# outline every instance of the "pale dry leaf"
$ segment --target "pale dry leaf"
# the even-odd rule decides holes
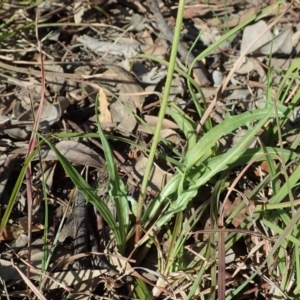
[[[77,25],[78,24],[82,22],[82,18],[84,14],[85,10],[84,6],[82,1],[74,1],[74,7],[73,11],[74,17],[74,21]]]
[[[61,154],[69,161],[76,164],[89,166],[97,168],[102,168],[104,164],[104,161],[98,153],[81,143],[73,141],[62,141],[58,143],[57,142],[56,147]],[[47,150],[42,150],[42,158],[45,160],[57,160],[55,153],[51,149]]]
[[[240,53],[244,53],[245,50],[262,32],[266,31],[266,32],[262,37],[257,40],[256,40],[255,44],[251,46],[251,48],[247,51],[247,55],[248,53],[252,53],[256,51],[271,40],[272,40],[272,34],[270,30],[267,30],[268,26],[266,22],[262,20],[254,24],[249,26],[245,27],[243,34]]]
[[[160,133],[161,137],[165,139],[170,142],[171,142],[176,145],[180,144],[182,140],[179,134],[175,131],[171,129],[167,128],[166,129],[162,129]]]
[[[42,129],[47,128],[55,123],[59,120],[61,116],[56,106],[52,104],[47,101],[44,101],[39,127]],[[22,116],[18,119],[21,121],[22,120]]]
[[[141,33],[141,38],[140,36],[139,40],[142,40],[144,45],[153,46],[159,46],[159,43],[155,42],[152,35],[150,31],[146,30]]]
[[[238,129],[236,133],[233,138],[233,145],[235,145],[239,143],[246,134],[247,134],[248,130],[244,129]],[[256,138],[254,138],[250,141],[252,142],[248,144],[247,148],[254,148],[256,144],[257,143]]]
[[[251,213],[251,212],[255,211],[255,202],[252,200],[250,200],[250,203],[246,205],[246,207],[242,210],[240,210],[238,214],[233,218],[232,223],[234,226],[238,228],[240,225],[240,224],[244,222]],[[224,216],[228,216],[240,205],[243,200],[241,196],[239,196],[235,198],[233,203],[229,202],[231,201],[226,201],[228,202],[226,207],[224,210]]]
[[[13,264],[12,261],[10,261],[3,259],[0,258],[0,276],[3,281],[8,282],[13,282],[17,281],[21,279],[21,277],[18,271],[15,269]],[[23,264],[19,264],[18,267],[22,272],[26,272],[27,266]],[[39,280],[39,276],[35,275],[33,275],[31,279],[34,279]]]
[[[260,82],[262,83],[266,83],[267,79],[266,71],[265,71],[264,67],[263,67],[261,62],[256,58],[252,57],[249,58],[249,59],[254,67],[255,71],[256,71],[260,78]]]
[[[249,49],[246,54],[252,53],[256,53],[266,55],[270,54],[279,53],[290,54],[293,48],[292,41],[292,36],[293,34],[292,27],[290,26],[284,29],[284,30],[274,37],[271,31],[272,30],[268,30],[268,24],[262,20],[252,25],[247,26],[244,30],[241,44],[241,48],[240,52],[243,53],[251,43],[255,40],[256,41]],[[257,39],[263,31],[266,34]]]
[[[130,30],[143,31],[145,29],[145,25],[147,21],[147,20],[143,15],[137,14],[133,14],[130,18],[130,24],[132,29]]]
[[[51,273],[50,272],[49,277],[54,280],[46,279],[46,280],[44,284],[44,288],[47,289],[51,290],[60,287],[59,283],[60,284],[67,287],[68,286],[73,286],[85,281],[89,281],[91,286],[93,280],[97,280],[103,276],[103,274],[107,273],[107,270],[103,269],[102,270],[92,269],[88,269],[86,270],[78,270],[64,271]]]
[[[89,269],[87,270],[81,270],[65,271],[49,273],[47,278],[45,278],[44,283],[44,288],[50,290],[62,287],[75,286],[80,283],[85,281],[90,283],[90,287],[95,279],[97,281],[102,278],[103,274],[107,273],[107,270],[104,269],[100,270],[93,270]],[[12,281],[16,281],[21,279],[18,271],[14,267],[11,261],[0,259],[0,276],[5,282]],[[40,278],[39,272],[31,268],[31,280],[39,280]],[[22,272],[26,272],[27,266],[25,265],[18,265],[18,267]]]
[[[131,39],[122,38],[117,40],[116,42],[106,41],[101,41],[87,35],[77,36],[77,41],[81,43],[86,47],[98,55],[102,55],[106,53],[113,56],[123,57],[127,59],[131,59],[134,58],[141,53],[149,54],[161,57],[163,55],[166,53],[166,48],[162,45],[144,45],[131,38]]]
[[[39,130],[47,130],[51,126],[60,120],[62,112],[62,109],[65,110],[69,104],[65,97],[60,97],[60,102],[56,104],[52,104],[45,100],[44,101],[42,112],[39,125]],[[22,125],[28,124],[26,128],[31,129],[33,124],[33,118],[31,109],[25,110],[21,107],[21,103],[17,102],[14,108],[14,114],[18,121],[12,120],[12,124],[16,125],[18,124]],[[37,111],[38,107],[35,107],[35,111]]]
[[[168,71],[164,67],[160,67],[158,70],[158,67],[154,67],[149,71],[145,73],[145,74],[141,76],[141,80],[143,83],[152,84],[154,85],[155,84],[159,83],[162,79],[166,77]]]
[[[5,151],[9,149],[9,148],[14,146],[14,144],[11,139],[3,138],[4,139],[0,139],[0,149],[1,151]]]
[[[29,135],[27,131],[25,129],[19,128],[7,128],[2,131],[10,137],[19,141],[21,140],[25,140],[27,139]]]
[[[41,83],[39,81],[32,77],[30,77],[28,82],[24,82],[25,87],[22,87],[20,91],[17,91],[16,95],[19,100],[20,100],[22,108],[25,110],[27,110],[31,109],[32,102],[35,103],[35,102],[39,102],[41,99],[41,95],[44,91],[45,97],[47,99],[51,99],[51,97],[50,92],[46,89],[43,90]]]
[[[113,122],[118,123],[117,127],[123,135],[128,136],[130,135],[136,126],[137,123],[135,115],[136,116],[137,108],[141,111],[144,100],[144,96],[143,95],[144,91],[141,87],[130,74],[119,67],[110,65],[111,66],[107,66],[108,70],[109,71],[115,74],[119,89],[118,98],[115,98],[110,105],[110,111],[112,116]]]
[[[23,248],[27,246],[28,242],[28,235],[24,234],[20,234],[18,238],[12,243],[12,248]]]
[[[242,103],[244,107],[248,110],[252,110],[255,109],[255,103],[254,103],[252,94],[250,93],[248,89],[240,89],[238,90],[234,90],[230,95],[226,97],[226,102],[228,103],[229,100],[237,100],[241,103]]]
[[[291,65],[294,61],[293,59],[280,58],[276,58],[272,57],[269,61],[270,66],[273,67],[281,68],[283,70],[287,70]]]
[[[2,166],[6,160],[8,156],[6,155],[8,154],[3,153],[5,154],[1,154],[0,157],[0,166]]]
[[[291,54],[291,53],[293,49],[292,39],[293,35],[293,30],[291,26],[288,26],[277,35],[274,37],[273,41],[270,41],[260,49],[260,53],[267,55],[271,53],[272,51],[272,54],[277,53],[287,54]]]
[[[58,114],[59,120],[63,114],[68,107],[69,107],[70,103],[68,99],[66,97],[62,96],[58,96],[57,99],[57,103],[53,104],[57,109],[58,113]]]
[[[175,100],[179,94],[182,97],[184,93],[185,89],[185,84],[183,79],[178,74],[174,74],[172,81],[172,82],[169,93],[169,101],[175,101]],[[165,88],[163,88],[162,91],[163,94]]]
[[[135,117],[133,113],[131,112],[135,112],[136,108],[130,100],[130,98],[122,98],[123,101],[117,100],[110,105],[110,111],[112,116],[113,122],[117,123],[117,129],[119,129],[123,135],[128,136],[131,134],[136,126],[137,122]]]
[[[201,90],[203,94],[205,99],[208,99],[215,96],[217,92],[217,88],[215,87],[201,87]],[[202,99],[202,95],[198,94],[197,97],[203,101]]]
[[[109,261],[111,265],[113,265],[120,274],[124,274],[128,275],[133,273],[134,271],[131,266],[129,261],[120,254],[116,248],[114,250],[114,255],[108,255]]]
[[[1,126],[9,122],[10,118],[7,116],[1,114],[0,117],[0,124]]]
[[[156,126],[158,121],[158,117],[157,116],[149,115],[145,115],[145,120],[148,126],[152,127],[154,130]],[[166,119],[164,119],[163,122],[162,129],[178,129],[178,125],[174,122],[170,120]]]
[[[214,83],[214,87],[218,87],[222,84],[223,78],[224,77],[222,72],[219,70],[214,70],[212,74],[213,81]]]
[[[148,186],[152,189],[156,191],[160,191],[163,187],[165,183],[169,181],[172,177],[173,175],[167,172],[162,169],[156,164],[154,163],[152,167],[151,173],[150,175],[149,182]],[[143,178],[148,161],[148,157],[140,156],[137,160],[133,168],[133,172],[137,177],[140,181]]]
[[[254,65],[252,60],[246,57],[245,56],[245,60],[244,61],[235,72],[235,73],[240,74],[248,74],[254,70]],[[231,68],[233,66],[228,66]],[[228,70],[230,68],[225,68]]]
[[[111,114],[109,110],[109,104],[105,93],[103,88],[100,87],[98,94],[99,104],[98,108],[99,112],[99,120],[100,124],[103,123],[112,123],[112,118]],[[105,127],[104,128],[105,130]]]
[[[170,142],[171,142],[176,145],[180,144],[180,143],[182,140],[180,136],[177,132],[172,129],[168,128],[164,128],[166,129],[162,129],[160,133],[161,137]],[[144,132],[148,134],[154,134],[155,127],[151,127],[140,124],[139,125],[136,131],[143,132]]]
[[[292,39],[292,43],[293,47],[299,48],[297,46],[299,45],[300,35],[300,30],[298,30],[293,34]],[[298,54],[298,51],[297,52]]]
[[[49,72],[47,72],[47,74],[45,77],[48,85],[50,89],[51,90],[56,94],[58,94],[61,90],[63,86],[65,81],[63,77],[59,76],[56,76],[55,72],[56,73],[64,73],[64,71],[62,67],[60,65],[56,64],[45,64],[44,66],[44,70],[53,72],[53,74],[49,74]]]
[[[51,166],[44,171],[44,176],[42,176],[41,180],[44,181],[45,184],[48,190],[51,190],[53,185],[54,176],[56,167],[57,167],[57,164],[55,164]]]
[[[230,28],[233,27],[237,26],[247,20],[259,11],[257,7],[253,7],[242,11],[238,14],[232,14],[230,15],[230,19],[226,22],[226,26]],[[282,12],[285,9],[284,6],[280,6],[279,10],[277,5],[273,7],[273,9],[268,12],[267,13],[257,17],[257,19],[258,19],[269,16],[276,16]],[[215,26],[219,27],[224,28],[224,24],[222,19],[218,17],[215,18],[207,20],[207,24],[210,26]]]
[[[141,49],[142,53],[143,53],[155,56],[159,58],[162,58],[167,52],[167,50],[166,45],[157,44],[159,45],[153,44],[155,45],[141,45]]]
[[[132,100],[135,105],[135,107],[141,111],[145,98],[144,94],[144,90],[136,81],[130,74],[123,69],[117,66],[109,65],[111,66],[107,66],[108,70],[112,71],[115,74],[117,74],[117,78],[120,82],[121,86],[120,88],[119,95],[120,97],[127,96]]]
[[[77,41],[82,44],[89,49],[99,55],[103,55],[105,53],[109,53],[109,55],[112,55],[124,57],[129,59],[135,57],[141,52],[139,48],[140,48],[140,45],[132,44],[126,44],[115,42],[105,41],[101,41],[87,35],[77,36]]]
[[[202,16],[208,13],[213,9],[214,12],[218,7],[216,6],[209,7],[205,4],[198,4],[200,5],[195,4],[193,5],[186,5],[185,9],[184,10],[183,17],[187,19],[189,18],[193,18],[198,16]]]
[[[53,289],[63,287],[74,286],[84,281],[89,281],[92,286],[92,280],[97,280],[109,271],[105,269],[97,270],[98,269],[89,269],[85,270],[80,270],[64,271],[49,273],[47,277],[44,279],[43,286],[46,289],[52,290]],[[11,281],[15,281],[20,280],[20,275],[14,267],[12,262],[0,258],[0,277],[6,282]],[[39,270],[31,269],[31,280],[40,280],[40,275]],[[19,264],[18,267],[22,272],[26,272],[27,266],[23,264]]]
[[[126,44],[137,45],[137,46],[141,44],[141,42],[133,37],[132,35],[128,36],[124,36],[119,34],[118,32],[114,37],[113,34],[110,38],[113,40],[117,41],[119,43],[124,44],[122,43]]]

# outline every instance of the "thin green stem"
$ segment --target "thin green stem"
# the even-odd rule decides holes
[[[180,0],[178,8],[177,19],[175,28],[173,45],[172,47],[170,59],[168,72],[166,81],[165,90],[162,101],[161,107],[159,113],[158,122],[155,131],[150,152],[149,156],[148,161],[142,183],[140,195],[138,201],[138,206],[136,220],[137,227],[136,230],[135,242],[139,242],[141,231],[140,227],[141,223],[142,210],[144,203],[148,181],[153,164],[154,158],[156,151],[157,146],[160,139],[160,132],[162,128],[163,122],[167,107],[173,76],[177,54],[178,45],[180,40],[180,34],[182,23],[185,0]]]

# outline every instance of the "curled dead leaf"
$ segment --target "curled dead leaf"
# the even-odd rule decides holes
[[[149,187],[155,191],[159,191],[163,188],[164,182],[166,183],[167,182],[171,179],[173,175],[165,171],[158,166],[154,163],[152,167],[152,168],[149,180]],[[148,161],[148,157],[140,156],[137,160],[133,168],[134,175],[140,180],[143,178]]]
[[[61,116],[64,111],[69,105],[69,101],[64,97],[58,97],[58,101],[56,104],[52,104],[46,100],[44,100],[42,112],[39,125],[39,130],[46,130],[55,123],[60,120]],[[33,117],[31,109],[26,110],[22,107],[20,102],[17,102],[14,107],[14,114],[17,119],[11,121],[12,125],[26,125],[29,130],[32,128],[33,122]],[[35,112],[37,112],[38,106],[35,107]]]
[[[106,123],[112,123],[112,118],[111,114],[109,110],[109,104],[105,93],[103,89],[103,88],[100,87],[98,94],[99,104],[99,121],[101,124]]]

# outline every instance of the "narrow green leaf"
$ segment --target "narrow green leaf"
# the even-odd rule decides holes
[[[201,163],[203,160],[202,158],[211,153],[211,149],[217,142],[221,137],[232,132],[239,127],[244,126],[256,120],[266,119],[276,116],[275,111],[268,108],[245,112],[240,115],[231,117],[227,117],[222,123],[218,125],[213,128],[202,137],[197,143],[194,148],[186,153],[186,158],[185,162],[187,171],[192,168],[197,164]],[[282,117],[286,111],[286,106],[279,106],[280,111],[277,113]],[[256,133],[250,135],[254,137]],[[250,131],[253,132],[253,130]]]
[[[41,135],[42,134],[37,133],[40,137],[42,139],[46,142],[56,155],[61,164],[68,175],[74,184],[83,195],[87,201],[91,203],[96,208],[115,234],[116,241],[118,246],[122,244],[122,239],[120,235],[119,228],[114,219],[110,211],[101,199],[97,196],[97,191],[90,186],[70,163],[58,150],[48,139]]]
[[[109,144],[102,130],[99,122],[97,122],[98,128],[98,133],[101,140],[106,161],[109,174],[109,190],[110,200],[114,202],[116,206],[116,215],[118,223],[120,238],[119,250],[121,254],[124,254],[126,246],[126,238],[128,230],[129,222],[129,209],[127,197],[127,193],[123,182],[120,178],[114,161],[114,157]],[[98,121],[98,96],[97,98],[95,108],[95,114]]]
[[[1,222],[0,229],[2,230],[6,225],[8,221],[19,192],[28,167],[36,153],[36,148],[40,146],[40,144],[38,144],[34,151],[30,153],[25,161],[23,166],[20,172],[11,194],[3,216]]]

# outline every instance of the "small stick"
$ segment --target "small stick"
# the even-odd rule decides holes
[[[74,210],[74,250],[75,254],[84,253],[88,252],[90,249],[88,248],[87,229],[87,210],[86,201],[84,197],[81,192],[77,190],[75,197]],[[89,258],[85,257],[79,262],[74,266],[78,269],[83,269],[89,267]]]

